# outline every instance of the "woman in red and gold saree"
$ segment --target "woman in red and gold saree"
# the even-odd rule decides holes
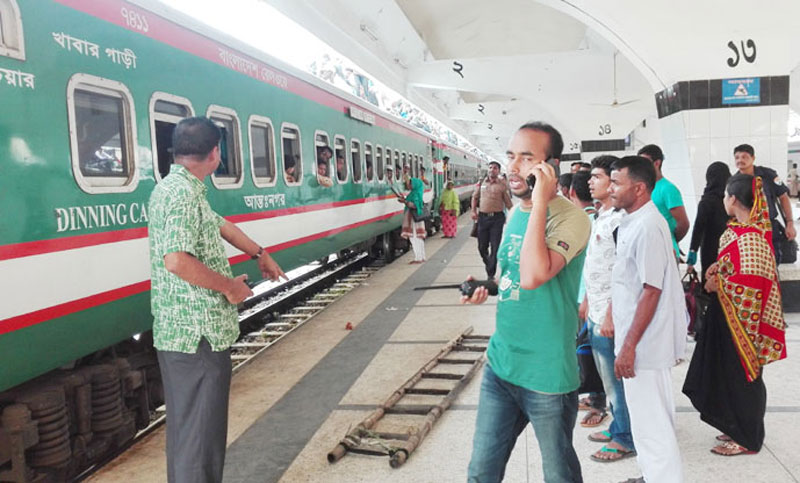
[[[716,438],[722,443],[712,449],[714,453],[726,456],[754,453],[760,451],[764,438],[764,417],[766,405],[766,390],[763,380],[763,366],[786,357],[785,328],[768,211],[761,178],[737,173],[728,183],[724,203],[727,213],[734,217],[721,237],[717,262],[708,269],[706,289],[717,294],[709,306],[706,325],[697,336],[697,342],[683,389],[701,415],[702,420],[724,433]]]

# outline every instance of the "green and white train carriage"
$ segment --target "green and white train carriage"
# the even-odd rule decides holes
[[[207,114],[223,128],[223,163],[207,183],[210,205],[266,247],[286,271],[342,249],[375,241],[399,228],[402,212],[384,174],[384,166],[410,164],[415,174],[424,165],[434,185],[425,198],[435,203],[442,184],[440,164],[433,162],[448,154],[464,197],[477,177],[478,159],[390,117],[362,101],[241,44],[155,2],[112,0],[0,0],[0,243],[0,392],[150,328],[147,202],[154,185],[169,171],[171,130],[182,117]],[[316,148],[324,143],[346,155],[346,174],[327,188],[316,179]],[[256,275],[255,265],[232,249],[228,250],[235,272]],[[295,160],[293,178],[287,177],[286,159]]]

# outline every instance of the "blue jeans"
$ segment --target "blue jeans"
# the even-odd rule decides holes
[[[544,482],[582,482],[581,468],[572,443],[572,437],[577,415],[577,391],[564,394],[548,394],[538,393],[512,384],[499,378],[487,364],[482,381],[472,455],[468,472],[468,481],[472,483],[492,483],[502,481],[507,463],[517,438],[530,420],[541,450]]]
[[[617,379],[614,372],[615,355],[614,350],[614,338],[600,336],[600,325],[589,320],[589,339],[595,364],[602,381],[613,420],[609,427],[609,432],[613,441],[633,451],[634,447],[627,405],[625,399],[623,383],[621,379]]]

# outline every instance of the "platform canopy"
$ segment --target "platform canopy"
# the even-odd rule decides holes
[[[655,94],[679,81],[788,75],[800,65],[800,31],[795,24],[800,15],[800,1],[780,0],[759,4],[748,1],[676,0],[668,2],[625,0],[333,0],[264,0],[304,26],[373,76],[467,137],[486,153],[502,159],[509,136],[518,125],[530,120],[548,120],[563,132],[567,152],[578,152],[581,141],[624,138],[645,120],[656,118]],[[792,74],[792,94],[800,88],[800,82]]]

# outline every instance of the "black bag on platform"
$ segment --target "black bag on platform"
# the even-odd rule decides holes
[[[775,246],[776,253],[780,254],[780,257],[777,261],[778,263],[791,264],[796,262],[797,258],[798,245],[795,240],[789,240],[786,235],[784,226],[780,223],[776,221],[773,225],[773,230],[774,234],[773,239]]]

